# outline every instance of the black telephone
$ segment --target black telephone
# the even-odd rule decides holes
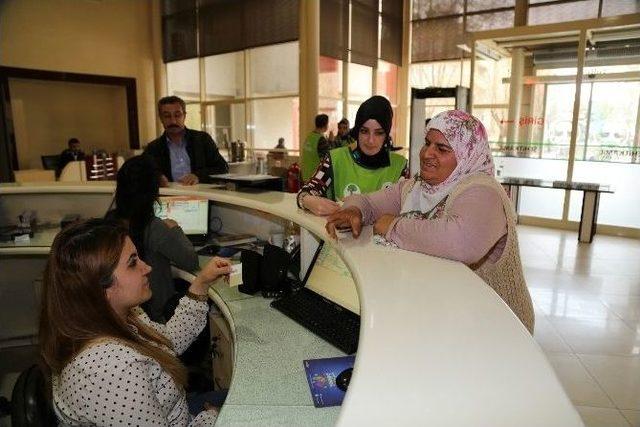
[[[260,290],[264,298],[273,298],[278,297],[291,290],[292,286],[299,282],[298,276],[300,269],[300,250],[297,246],[291,254],[280,247],[271,244],[267,244],[264,249],[262,254],[249,250],[243,250],[241,256],[243,280],[243,284],[239,286],[239,291],[248,294],[253,294]]]

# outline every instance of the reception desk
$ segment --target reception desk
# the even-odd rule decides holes
[[[332,245],[349,269],[357,286],[361,316],[359,347],[349,390],[341,407],[314,409],[304,375],[302,359],[338,356],[342,353],[269,307],[266,299],[239,294],[236,289],[217,284],[210,289],[210,295],[231,326],[235,344],[234,372],[227,401],[221,410],[218,425],[328,425],[351,426],[370,425],[497,426],[581,426],[582,422],[561,386],[543,352],[509,308],[478,276],[461,263],[376,245],[371,240],[371,229],[366,227],[360,239],[345,238],[336,242],[329,239],[324,228],[324,220],[296,208],[295,195],[275,192],[243,193],[212,189],[204,184],[191,187],[174,186],[160,191],[166,195],[194,195],[206,197],[227,210],[255,215],[268,222],[293,221],[314,236]],[[112,184],[0,184],[0,211],[12,210],[10,198],[16,196],[19,204],[31,203],[32,209],[51,209],[45,203],[50,197],[83,199],[102,196],[107,203],[113,191]],[[5,244],[0,254],[11,254],[13,249]]]

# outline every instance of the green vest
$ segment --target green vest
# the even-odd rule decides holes
[[[340,200],[352,194],[364,194],[371,193],[386,187],[398,181],[406,165],[407,161],[404,157],[395,153],[389,153],[390,161],[390,165],[386,167],[377,169],[368,169],[358,165],[351,156],[350,150],[347,146],[330,151],[333,173],[333,191],[328,193],[327,196],[334,200]]]
[[[305,140],[302,153],[301,170],[303,181],[305,182],[310,179],[320,163],[320,159],[317,151],[319,139],[323,136],[319,133],[312,131]]]

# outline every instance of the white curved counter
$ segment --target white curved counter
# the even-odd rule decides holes
[[[481,279],[461,263],[376,245],[371,242],[369,226],[358,240],[347,238],[337,242],[329,240],[324,228],[324,220],[297,209],[294,194],[269,192],[253,194],[210,189],[206,184],[192,187],[174,187],[162,189],[162,194],[204,196],[214,201],[261,211],[293,221],[334,246],[350,270],[357,285],[361,308],[361,325],[359,347],[349,390],[337,417],[338,426],[380,425],[487,426],[582,426],[580,417],[566,395],[541,349],[506,305]],[[113,185],[101,184],[92,186],[73,184],[0,185],[0,195],[34,193],[107,193],[113,191]],[[249,372],[235,371],[231,392],[241,392],[236,387],[250,387]],[[336,419],[324,409],[312,409],[305,418],[317,413],[320,419]],[[309,425],[323,425],[322,421],[307,419]],[[226,311],[232,325],[234,313]]]

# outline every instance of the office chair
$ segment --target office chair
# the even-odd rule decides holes
[[[59,162],[59,155],[42,155],[41,158],[43,169],[48,170],[58,170]]]
[[[57,420],[50,402],[47,396],[45,376],[38,365],[32,365],[21,373],[17,380],[12,392],[11,409],[11,421],[13,426],[23,426],[27,427],[36,426],[57,426]]]
[[[0,396],[0,418],[11,415],[11,402],[5,397],[4,396]]]

